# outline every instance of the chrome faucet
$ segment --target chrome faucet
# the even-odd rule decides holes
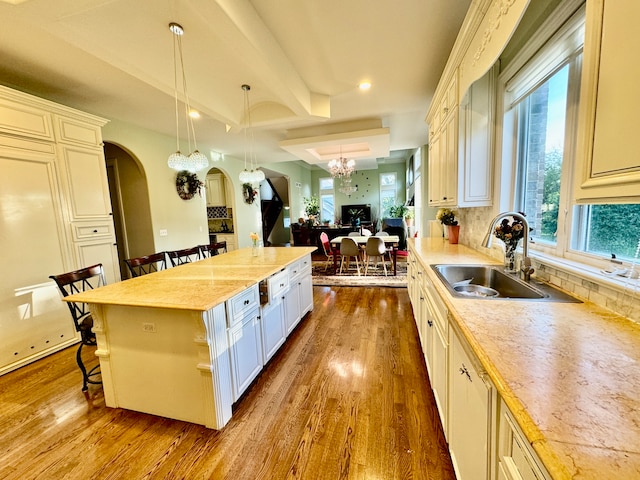
[[[493,236],[496,226],[500,220],[506,217],[515,217],[523,223],[524,231],[522,247],[523,251],[523,257],[520,271],[524,280],[528,282],[529,281],[534,270],[531,265],[531,261],[528,255],[529,231],[529,226],[525,216],[521,213],[513,211],[498,213],[490,223],[489,228],[482,242],[482,246],[487,248],[491,247]]]

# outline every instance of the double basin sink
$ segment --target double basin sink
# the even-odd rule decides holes
[[[447,264],[437,264],[432,266],[437,275],[453,296],[463,298],[513,300],[527,300],[561,302],[581,303],[581,301],[545,283],[533,280],[526,282],[518,278],[516,274],[508,274],[502,271],[502,266],[496,265],[469,265]]]

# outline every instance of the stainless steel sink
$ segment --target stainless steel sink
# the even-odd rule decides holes
[[[533,280],[525,282],[513,274],[507,274],[502,271],[502,266],[494,265],[473,265],[437,264],[431,266],[453,296],[464,298],[487,299],[502,299],[525,300],[581,303],[581,301],[545,283]]]

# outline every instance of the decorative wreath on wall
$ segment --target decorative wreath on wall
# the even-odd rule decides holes
[[[253,202],[254,202],[258,192],[256,191],[251,183],[243,183],[242,187],[243,191],[243,195],[245,203],[249,204],[253,204]]]
[[[194,197],[197,192],[201,197],[201,189],[205,184],[199,180],[196,174],[185,170],[184,170],[177,173],[176,180],[176,189],[180,197],[184,200],[188,200]]]

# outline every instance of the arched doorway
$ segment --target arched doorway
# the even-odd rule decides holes
[[[119,260],[121,278],[125,279],[131,277],[124,262],[125,259],[155,253],[155,247],[146,175],[140,162],[130,153],[123,148],[112,143],[105,142],[104,149],[106,161],[109,186]]]

